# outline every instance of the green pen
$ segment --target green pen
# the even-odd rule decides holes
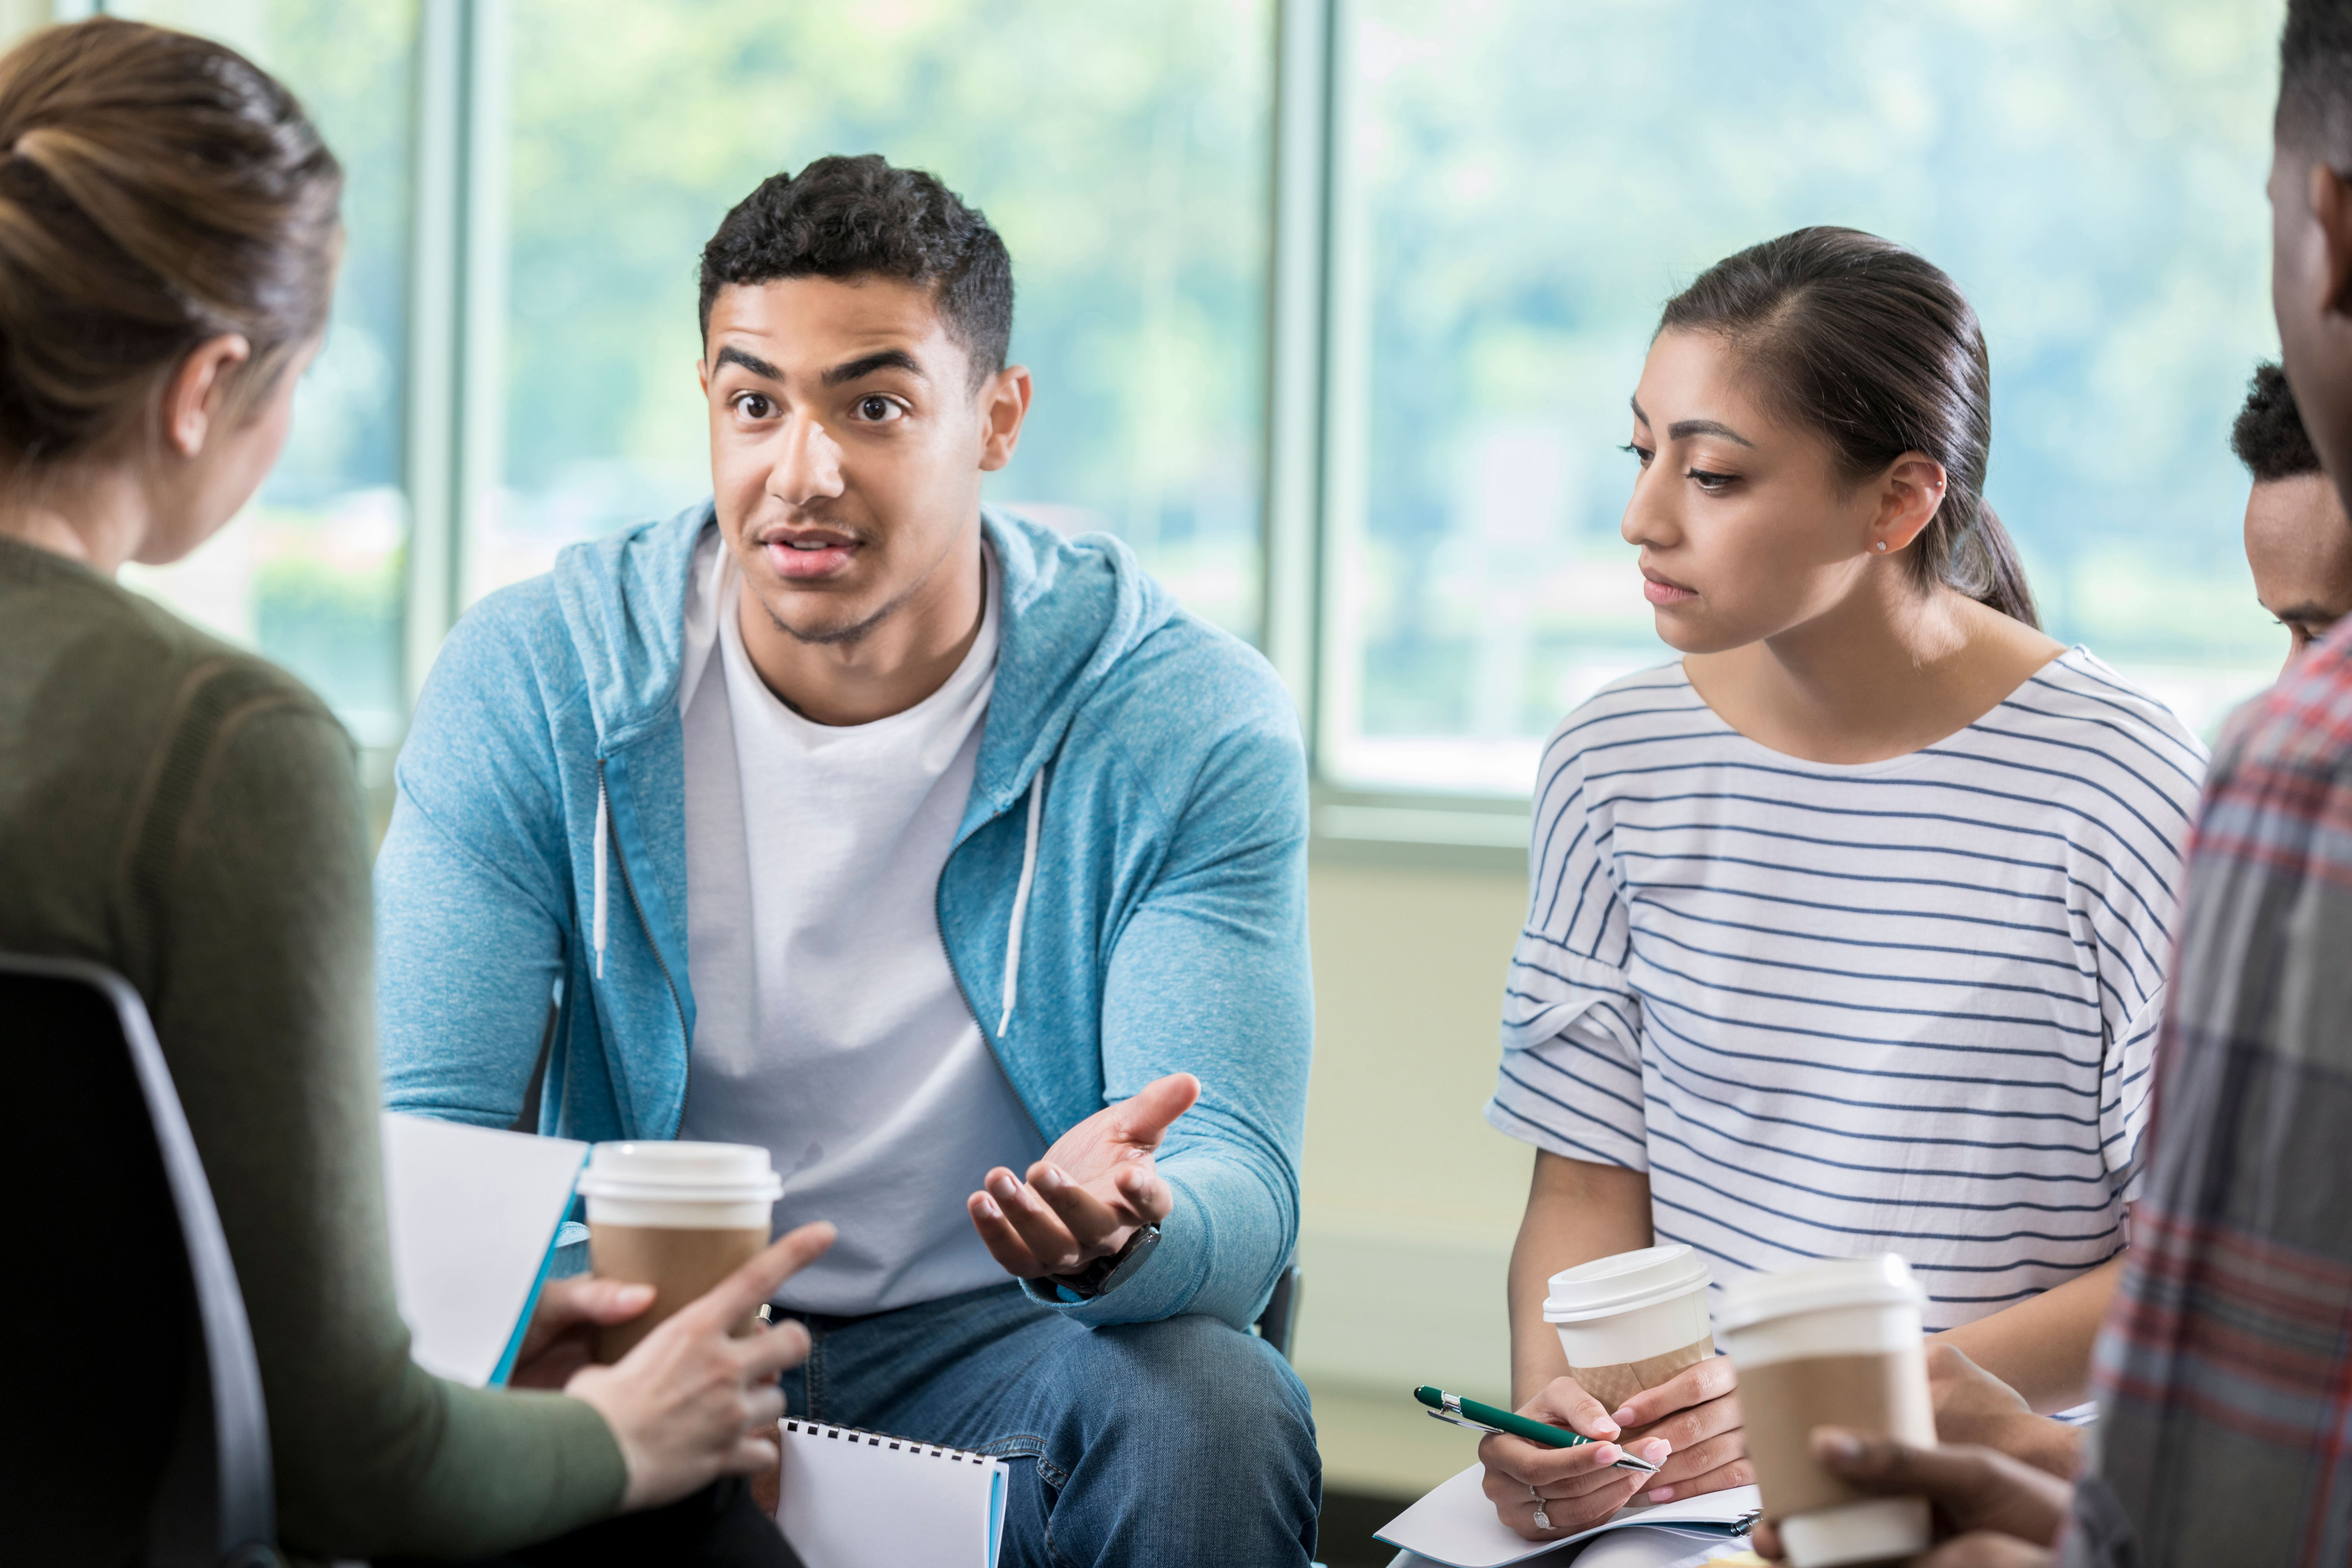
[[[1428,1408],[1430,1416],[1475,1430],[1517,1436],[1554,1447],[1570,1447],[1592,1443],[1596,1440],[1564,1427],[1549,1425],[1425,1385],[1413,1390],[1414,1398]],[[1653,1475],[1659,1467],[1627,1452],[1622,1452],[1612,1467]]]

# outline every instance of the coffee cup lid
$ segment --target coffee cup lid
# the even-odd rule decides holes
[[[1717,1322],[1725,1331],[1733,1331],[1781,1317],[1833,1308],[1886,1305],[1925,1306],[1926,1295],[1906,1261],[1898,1255],[1888,1253],[1851,1259],[1823,1259],[1779,1272],[1746,1274],[1727,1284]]]
[[[784,1183],[771,1166],[769,1151],[758,1146],[698,1142],[619,1142],[596,1144],[576,1187],[583,1195],[620,1199],[697,1202],[734,1202],[780,1199]]]
[[[1666,1301],[1706,1287],[1711,1278],[1707,1264],[1687,1244],[1671,1243],[1596,1259],[1551,1276],[1543,1317],[1549,1323],[1574,1323],[1614,1315]]]

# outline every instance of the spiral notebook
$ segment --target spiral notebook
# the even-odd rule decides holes
[[[787,1417],[779,1423],[782,1462],[776,1523],[807,1568],[995,1568],[1005,1505],[1006,1467],[997,1458],[888,1436]]]

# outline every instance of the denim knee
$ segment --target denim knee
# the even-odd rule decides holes
[[[1063,1491],[1051,1523],[1056,1560],[1076,1563],[1221,1563],[1235,1568],[1305,1564],[1312,1550],[1320,1502],[1320,1469],[1308,1397],[1294,1371],[1261,1340],[1210,1317],[1186,1316],[1158,1322],[1095,1329],[1063,1370],[1077,1382],[1063,1407],[1069,1421],[1041,1458],[1040,1479]]]
[[[1236,1466],[1252,1470],[1293,1466],[1319,1474],[1310,1403],[1304,1385],[1286,1361],[1257,1337],[1205,1316],[1189,1315],[1148,1324],[1121,1325],[1097,1330],[1087,1374],[1114,1380],[1121,1385],[1115,1397],[1125,1420],[1144,1422],[1160,1431],[1161,1445],[1210,1469]]]

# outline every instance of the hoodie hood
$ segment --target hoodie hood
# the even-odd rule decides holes
[[[982,507],[982,524],[1003,574],[999,663],[969,805],[957,838],[1013,806],[1060,746],[1075,716],[1124,657],[1177,612],[1174,599],[1142,570],[1124,542],[1098,532],[1068,540],[1044,525],[992,506]],[[684,655],[686,600],[695,547],[706,529],[717,527],[714,503],[707,500],[666,520],[568,548],[559,557],[551,575],[561,612],[583,672],[601,759],[674,724]]]

